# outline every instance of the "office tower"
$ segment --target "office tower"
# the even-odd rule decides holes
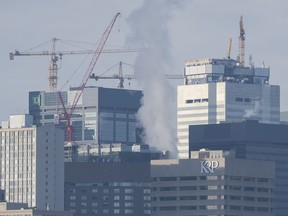
[[[130,145],[141,142],[137,133],[136,114],[140,106],[140,100],[142,96],[141,91],[133,90],[116,89],[97,87],[86,87],[83,91],[82,95],[79,100],[71,117],[71,120],[73,128],[73,134],[72,138],[75,143],[79,145],[84,144],[98,144],[121,143],[130,144]],[[63,119],[63,109],[57,92],[51,92],[38,91],[29,93],[29,114],[33,115],[34,119],[34,124],[38,125],[44,125],[56,123],[60,127],[65,128],[67,124],[65,119]],[[63,100],[68,112],[73,103],[74,98],[78,88],[70,88],[70,90],[61,92]]]
[[[189,127],[189,151],[196,151],[205,148],[211,150],[222,150],[227,151],[231,150],[235,151],[236,157],[241,159],[258,160],[262,160],[275,162],[276,167],[275,178],[275,186],[274,190],[275,198],[275,207],[274,211],[276,216],[282,216],[287,215],[288,209],[288,187],[287,183],[288,175],[288,125],[280,124],[266,124],[251,120],[237,123],[228,123],[205,125],[195,125]]]
[[[185,63],[185,85],[178,86],[177,113],[177,129],[179,158],[188,158],[188,129],[189,125],[213,124],[217,124],[223,121],[229,122],[238,121],[245,119],[254,119],[259,120],[259,122],[275,124],[279,123],[280,117],[280,87],[276,85],[269,85],[270,68],[259,68],[252,66],[248,67],[240,66],[239,63],[232,59],[199,59],[197,60],[190,60]]]
[[[12,115],[10,118],[10,123],[4,122],[0,131],[0,145],[1,153],[0,158],[1,168],[0,175],[1,189],[5,191],[5,199],[7,202],[22,203],[27,203],[29,207],[35,207],[38,209],[45,209],[48,207],[52,210],[64,210],[64,156],[63,152],[64,134],[63,130],[55,127],[54,125],[48,125],[40,127],[32,126],[32,120],[30,115]]]
[[[218,151],[201,151],[194,154],[194,159],[164,160],[159,160],[151,161],[152,193],[152,207],[151,216],[184,216],[188,215],[192,216],[233,215],[274,216],[273,209],[273,194],[275,174],[275,162],[240,159],[236,159],[232,152],[228,157],[228,152]]]
[[[73,162],[65,163],[65,210],[71,211],[76,215],[88,216],[99,215],[117,215],[121,216],[128,215],[135,215],[139,216],[150,215],[151,197],[150,161],[142,162],[124,162],[120,163],[108,162],[103,163]]]

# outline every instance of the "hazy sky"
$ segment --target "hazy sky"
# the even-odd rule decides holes
[[[9,61],[9,52],[16,50],[26,51],[34,47],[33,51],[39,51],[51,50],[52,43],[47,43],[42,46],[37,46],[55,37],[60,39],[56,45],[58,50],[75,50],[92,48],[92,43],[97,43],[111,20],[116,13],[120,12],[122,16],[117,22],[107,42],[106,48],[123,48],[130,33],[126,20],[132,12],[142,5],[142,0],[52,0],[47,1],[41,0],[0,0],[1,5],[0,10],[0,64],[1,68],[0,89],[0,121],[7,120],[10,114],[28,112],[28,91],[49,90],[48,81],[48,72],[49,56],[35,57],[15,57],[14,61]],[[199,58],[224,58],[226,54],[228,37],[232,37],[232,57],[235,58],[238,50],[239,18],[243,14],[246,36],[246,60],[248,64],[248,55],[252,55],[255,66],[261,66],[264,60],[266,66],[271,66],[270,83],[281,85],[281,110],[288,110],[288,72],[286,64],[288,59],[288,0],[243,0],[239,1],[227,0],[183,0],[183,6],[174,11],[169,20],[169,34],[171,41],[171,55],[174,61],[172,65],[175,74],[182,74],[185,60]],[[91,56],[80,66],[84,59],[85,55],[68,55],[63,57],[59,74],[58,88],[62,88],[73,73],[74,75],[63,89],[65,90],[70,86],[78,86],[87,69]],[[133,65],[136,54],[102,54],[94,70],[95,74],[101,74],[120,61]],[[106,83],[98,81],[96,85],[116,87],[117,81]],[[124,73],[131,73],[133,69],[123,67]],[[149,25],[145,25],[143,31],[155,31],[155,29],[149,29]],[[112,74],[117,73],[117,67],[105,74]],[[95,81],[90,80],[87,85],[95,85]],[[88,42],[86,43],[76,43],[75,41]]]

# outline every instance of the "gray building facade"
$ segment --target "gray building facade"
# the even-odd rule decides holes
[[[275,187],[274,191],[275,195],[275,209],[274,211],[276,216],[283,216],[287,215],[288,209],[288,150],[288,125],[274,124],[266,124],[251,120],[237,123],[228,123],[204,125],[194,125],[189,127],[189,146],[190,158],[191,156],[191,151],[196,151],[205,148],[211,150],[222,150],[227,151],[234,150],[237,158],[242,159],[273,161],[275,162]]]
[[[111,162],[98,163],[80,162],[71,162],[65,163],[65,210],[71,211],[76,215],[88,216],[97,215],[117,215],[121,216],[131,215],[135,215],[139,216],[150,215],[151,201],[151,190],[150,167],[150,161],[144,162],[117,163]]]
[[[274,216],[273,205],[274,198],[273,194],[275,173],[275,162],[238,159],[231,156],[223,157],[228,152],[223,153],[219,151],[212,152],[208,151],[199,151],[197,156],[192,159],[168,160],[151,161],[152,193],[152,216],[209,216],[213,215],[222,216],[234,215],[241,216]]]

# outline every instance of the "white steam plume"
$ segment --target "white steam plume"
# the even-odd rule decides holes
[[[138,117],[144,129],[144,141],[150,145],[155,147],[160,150],[169,150],[173,157],[177,157],[177,150],[176,145],[177,141],[176,134],[176,92],[166,79],[165,74],[171,74],[173,63],[170,50],[171,46],[168,27],[168,22],[172,15],[173,11],[181,6],[178,0],[145,0],[140,8],[132,12],[127,21],[130,26],[132,33],[126,42],[131,46],[143,48],[147,51],[139,53],[135,61],[135,76],[139,84],[143,91],[142,105],[138,113]]]
[[[258,117],[259,113],[260,106],[260,102],[256,100],[255,99],[253,103],[254,107],[253,108],[249,108],[244,110],[244,119],[246,119]]]

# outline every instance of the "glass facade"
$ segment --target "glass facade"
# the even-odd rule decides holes
[[[73,128],[73,140],[78,144],[98,144],[119,143],[132,144],[141,142],[137,133],[138,130],[136,122],[136,114],[140,106],[140,100],[142,96],[141,91],[131,90],[101,88],[95,87],[86,87],[83,92],[76,107],[74,112],[71,116],[71,121]],[[64,112],[59,98],[58,93],[38,92],[29,92],[29,114],[33,116],[35,125],[43,125],[56,123],[60,127],[65,129],[67,122],[64,117]],[[74,88],[67,92],[60,92],[68,114],[69,112],[74,99],[77,89]]]

